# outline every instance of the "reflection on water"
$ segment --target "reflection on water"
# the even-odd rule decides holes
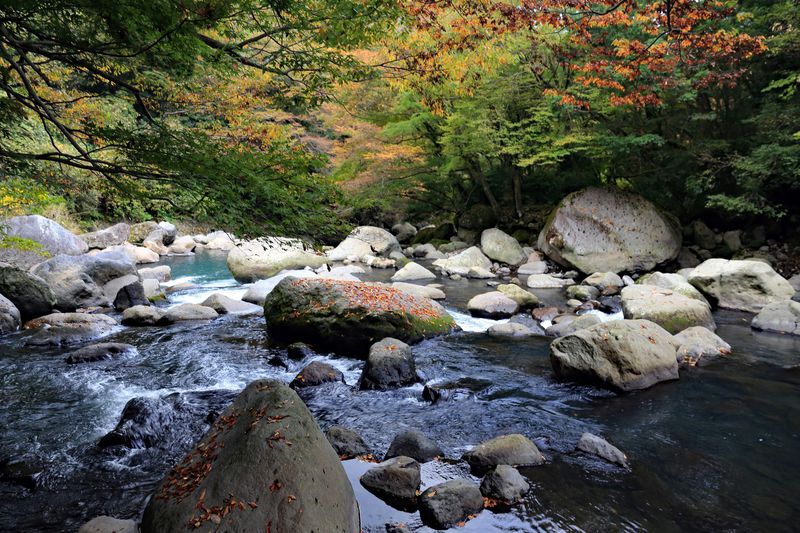
[[[408,428],[418,428],[440,444],[449,457],[456,458],[474,444],[503,433],[520,432],[534,439],[548,458],[548,465],[524,470],[533,488],[524,504],[507,513],[485,512],[458,531],[675,531],[684,530],[791,531],[800,516],[800,371],[783,368],[800,362],[799,339],[750,331],[746,314],[718,313],[719,333],[736,348],[733,355],[713,365],[683,373],[680,380],[625,396],[553,381],[548,358],[548,339],[536,337],[515,341],[493,339],[481,333],[492,322],[473,319],[463,311],[470,296],[488,289],[482,281],[444,281],[448,306],[466,331],[414,346],[418,369],[426,381],[466,383],[463,393],[432,405],[421,400],[421,385],[385,392],[353,390],[350,386],[331,384],[301,394],[323,428],[338,423],[359,430],[378,457],[385,452],[394,434]],[[21,348],[23,333],[0,340],[0,457],[29,454],[46,466],[36,492],[0,482],[0,514],[13,531],[75,531],[81,523],[99,514],[138,518],[153,487],[200,435],[203,427],[189,424],[152,449],[122,453],[98,450],[96,440],[113,428],[126,401],[137,396],[158,397],[177,392],[212,391],[193,399],[224,398],[256,378],[269,377],[289,381],[307,361],[287,362],[289,369],[271,366],[268,361],[283,350],[269,345],[262,317],[224,317],[211,323],[122,330],[108,339],[137,345],[140,357],[74,366],[64,364],[65,351]],[[171,302],[200,301],[216,290],[241,291],[227,273],[222,255],[201,254],[169,259],[174,276],[198,287],[171,294]],[[397,520],[423,532],[417,516],[393,510],[359,487],[357,478],[369,465],[354,459],[344,463],[360,501],[365,532],[383,531],[384,523]],[[603,435],[631,456],[632,472],[626,472],[572,451],[584,430]],[[424,485],[468,474],[460,464],[432,463],[423,467]],[[355,359],[323,357],[343,371],[348,385],[356,383],[363,363]],[[366,279],[386,280],[392,272],[368,272]],[[557,302],[557,295],[542,292],[546,301]]]

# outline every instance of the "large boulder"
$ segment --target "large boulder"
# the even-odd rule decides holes
[[[126,282],[138,281],[138,274],[134,263],[123,254],[117,253],[103,253],[105,254],[74,256],[60,255],[41,263],[32,269],[32,273],[42,278],[53,290],[56,296],[56,308],[62,311],[72,311],[76,309],[97,306],[109,306],[117,294],[109,297],[104,290],[104,286],[113,280],[127,276],[134,276]]]
[[[129,243],[124,243],[121,245],[109,247],[102,251],[92,251],[91,254],[123,253],[133,262],[136,264],[157,263],[160,259],[159,254],[147,248],[140,246],[135,246]]]
[[[411,224],[407,222],[402,222],[404,223],[399,223],[392,226],[391,231],[395,236],[400,243],[407,243],[411,241],[417,233],[417,229]]]
[[[118,290],[113,302],[114,308],[118,311],[123,311],[131,307],[141,305],[149,305],[150,303],[145,293],[143,284],[138,280],[131,283],[127,284]]]
[[[15,305],[11,301],[0,294],[0,335],[2,335],[16,331],[21,326],[21,316],[19,311]]]
[[[46,282],[40,277],[5,263],[0,263],[0,293],[8,299],[18,310],[22,322],[50,313],[56,304],[56,296]]]
[[[717,328],[709,305],[702,301],[685,296],[671,290],[649,285],[634,285],[623,288],[621,296],[621,300],[624,317],[628,319],[642,319],[651,321],[659,325],[669,332],[675,334],[687,328],[694,326],[700,326],[713,330]]]
[[[420,517],[423,523],[435,529],[447,529],[455,526],[459,523],[467,520],[473,515],[480,513],[483,508],[483,497],[477,485],[466,479],[454,479],[433,486],[424,491],[419,498]]]
[[[192,236],[182,236],[176,238],[168,248],[168,255],[187,255],[192,253],[196,246],[196,242]]]
[[[71,232],[56,222],[39,215],[27,215],[9,218],[0,223],[6,235],[16,237],[33,240],[40,244],[46,252],[53,256],[60,254],[73,255],[79,255],[85,253],[88,249],[87,244]],[[32,266],[32,263],[24,266]]]
[[[796,292],[788,281],[773,270],[769,264],[754,260],[729,260],[716,258],[707,260],[692,270],[688,279],[690,283],[720,307],[753,312],[757,312],[769,304],[791,299]]]
[[[265,315],[269,334],[275,338],[288,342],[303,341],[318,347],[351,356],[365,356],[372,344],[388,336],[409,343],[453,331],[457,327],[451,316],[438,304],[427,298],[416,298],[396,289],[379,284],[323,279],[306,279],[284,278],[265,299]]]
[[[94,339],[110,334],[117,327],[117,322],[111,317],[101,314],[73,313],[53,313],[26,322],[23,328],[38,330],[25,341],[27,346],[72,346],[84,344]]]
[[[393,338],[386,338],[372,345],[359,381],[359,389],[364,390],[384,390],[413,384],[420,380],[416,372],[415,361],[411,349],[406,343]]]
[[[800,335],[800,303],[790,300],[786,300],[766,305],[753,319],[751,324],[754,329],[793,335]]]
[[[638,195],[610,188],[590,187],[567,196],[550,215],[538,238],[538,248],[553,260],[565,266],[573,267],[587,274],[600,271],[610,271],[614,272],[650,270],[658,264],[674,259],[680,251],[682,239],[680,227],[675,220]]]
[[[166,475],[146,507],[141,526],[142,533],[157,533],[186,530],[187,526],[236,533],[259,531],[310,531],[338,533],[357,533],[360,529],[359,511],[353,490],[337,456],[301,399],[289,387],[277,381],[262,380],[249,384],[216,421],[206,435],[186,457]]]
[[[472,316],[484,318],[497,319],[507,318],[517,313],[521,306],[514,300],[499,291],[494,291],[481,294],[475,296],[469,300],[467,307]]]
[[[165,311],[159,308],[146,305],[137,305],[123,311],[121,323],[127,326],[154,326],[160,323],[164,317]]]
[[[639,278],[636,283],[644,285],[650,285],[670,290],[674,292],[690,298],[695,299],[704,303],[708,303],[705,297],[681,275],[676,273],[671,273],[651,272]]]
[[[328,258],[334,261],[342,261],[346,259],[355,257],[359,260],[365,256],[369,256],[388,257],[392,252],[400,251],[400,246],[396,237],[384,229],[372,226],[359,226],[352,231],[337,247],[327,253]]]
[[[499,465],[524,466],[537,466],[545,463],[545,458],[533,442],[522,434],[510,434],[493,438],[476,446],[462,457],[470,466],[473,475],[482,475]]]
[[[184,321],[207,320],[213,320],[219,317],[219,313],[212,308],[200,304],[184,303],[168,309],[159,322],[163,324],[169,324]]]
[[[602,323],[554,340],[550,346],[550,359],[555,373],[558,378],[594,383],[619,391],[629,391],[647,388],[661,381],[678,379],[678,365],[676,359],[676,343],[671,334],[655,323],[645,320],[617,320]]]
[[[121,245],[127,242],[132,228],[127,223],[119,223],[105,229],[80,235],[79,238],[85,242],[89,249],[105,249],[111,246],[116,246]]]
[[[496,228],[491,228],[483,231],[481,235],[481,249],[486,256],[496,261],[514,266],[519,265],[526,261],[527,257],[518,241],[515,238]]]
[[[488,269],[492,267],[492,262],[478,247],[473,246],[450,257],[435,260],[433,265],[439,267],[448,272],[457,273],[465,275],[473,268],[477,268]]]
[[[274,237],[268,237],[260,239],[238,243],[229,253],[227,257],[227,265],[236,280],[243,283],[253,282],[262,279],[271,278],[283,270],[301,269],[307,266],[316,268],[328,263],[328,259],[324,256],[316,254],[311,250],[300,240]]]

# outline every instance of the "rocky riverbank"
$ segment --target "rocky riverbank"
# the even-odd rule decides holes
[[[101,232],[76,237],[42,217],[18,217],[5,222],[10,234],[37,241],[50,257],[9,254],[0,269],[0,333],[11,335],[26,329],[25,345],[63,348],[70,364],[86,364],[119,357],[135,357],[133,347],[96,343],[121,327],[156,328],[264,313],[270,339],[286,346],[285,356],[271,362],[289,369],[291,358],[330,352],[366,359],[360,378],[346,385],[358,390],[384,391],[426,381],[416,372],[414,343],[457,330],[452,318],[438,302],[449,300],[441,279],[484,286],[466,305],[473,317],[508,320],[492,326],[486,334],[512,342],[532,336],[554,336],[549,353],[554,377],[621,392],[639,390],[672,380],[696,366],[721,363],[736,348],[715,335],[714,308],[751,312],[754,329],[796,335],[800,332],[794,285],[775,271],[762,250],[749,251],[731,235],[698,244],[706,232],[694,223],[689,247],[683,246],[683,230],[643,199],[592,189],[571,196],[555,209],[533,248],[496,228],[487,228],[472,240],[453,235],[441,243],[435,228],[417,230],[407,223],[392,228],[358,227],[337,247],[319,251],[299,240],[275,238],[242,241],[223,233],[189,236],[167,223],[119,224]],[[358,517],[348,490],[337,490],[338,497],[309,504],[312,483],[341,484],[344,473],[333,456],[367,455],[363,438],[344,427],[328,443],[298,397],[278,383],[252,383],[226,410],[208,416],[206,436],[166,478],[149,504],[142,525],[144,531],[161,531],[169,523],[214,524],[245,532],[253,524],[281,523],[278,516],[304,509],[339,513],[335,530],[358,531]],[[486,506],[513,505],[526,495],[530,485],[515,467],[546,466],[558,457],[543,455],[529,436],[503,433],[460,456],[444,459],[467,466],[472,475],[452,477],[421,492],[420,464],[444,453],[423,434],[399,433],[378,464],[361,476],[361,485],[391,505],[416,512],[429,527],[444,529],[472,518]],[[190,254],[199,249],[228,250],[228,266],[236,279],[253,283],[241,300],[216,293],[202,302],[168,307],[162,302],[171,286],[169,268],[143,266],[164,256]],[[295,390],[346,381],[338,369],[312,361],[290,381]],[[108,443],[140,440],[161,407],[133,407],[115,431],[135,436]],[[624,453],[591,434],[568,446],[584,453],[592,453],[622,468],[630,467]],[[267,454],[298,483],[290,488],[280,476],[263,487],[263,476],[250,481],[248,467]],[[389,283],[365,283],[357,276],[366,269],[396,269]],[[237,465],[220,452],[221,441],[227,451],[244,446],[254,458]],[[432,384],[421,392],[432,402],[455,389]],[[566,305],[545,306],[542,290],[563,294]],[[246,444],[260,435],[261,450]],[[290,424],[302,419],[302,433]],[[302,515],[312,522],[319,519],[309,512]],[[726,257],[709,257],[713,249]],[[296,410],[284,413],[287,401]]]

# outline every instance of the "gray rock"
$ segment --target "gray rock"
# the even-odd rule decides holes
[[[92,255],[123,254],[132,262],[136,264],[153,263],[158,262],[160,258],[159,254],[141,246],[135,246],[129,243],[125,243],[121,245],[108,247],[104,250],[95,250],[89,253]]]
[[[670,216],[663,213],[645,199],[637,195],[612,188],[591,187],[567,196],[550,216],[538,239],[538,248],[554,261],[566,266],[572,266],[585,273],[605,271],[613,272],[651,270],[655,265],[674,259],[680,252],[682,237],[678,223]]]
[[[601,292],[605,292],[611,289],[621,289],[625,284],[622,278],[614,272],[595,272],[585,278],[582,282],[582,284],[596,288]]]
[[[677,361],[681,367],[703,366],[712,361],[722,356],[728,355],[731,351],[731,346],[718,336],[706,328],[699,326],[695,326],[686,329],[673,336],[678,346],[676,352]]]
[[[535,331],[523,324],[508,322],[501,324],[495,324],[489,327],[486,332],[490,337],[507,338],[523,338],[532,336],[536,334]]]
[[[385,461],[368,470],[360,478],[360,483],[369,491],[390,505],[405,511],[414,511],[417,506],[417,492],[421,483],[420,464],[412,458],[400,456]]]
[[[483,508],[483,499],[478,486],[466,479],[453,479],[428,488],[419,497],[420,518],[424,524],[435,529],[447,529],[455,526],[460,522],[467,520],[470,516],[481,512]]]
[[[5,263],[0,263],[0,293],[12,303],[18,310],[22,322],[51,313],[56,303],[56,296],[44,280],[40,277]]]
[[[340,426],[331,426],[326,433],[326,437],[333,448],[342,460],[348,459],[369,454],[369,448],[361,436],[353,430]]]
[[[287,348],[287,355],[291,360],[299,361],[312,356],[316,355],[316,353],[311,347],[304,343],[300,342],[290,344]]]
[[[601,290],[593,286],[587,285],[575,285],[567,287],[566,292],[567,297],[571,299],[576,299],[582,302],[598,299]]]
[[[425,280],[431,280],[436,278],[435,274],[419,264],[413,262],[409,262],[394,274],[391,278],[391,282],[401,282]]]
[[[545,458],[532,441],[521,434],[510,434],[493,438],[478,445],[461,457],[470,465],[471,472],[475,475],[482,475],[491,469],[499,465],[524,466],[537,466],[545,463]]]
[[[515,502],[521,500],[530,488],[529,484],[516,468],[508,465],[498,465],[496,468],[490,471],[483,477],[480,487],[480,491],[483,496],[492,499],[507,502]]]
[[[105,249],[111,246],[121,245],[128,241],[132,227],[125,223],[119,223],[108,228],[93,232],[80,235],[79,238],[85,242],[89,249]]]
[[[571,318],[564,319],[552,325],[546,329],[546,334],[549,336],[562,337],[593,326],[603,322],[597,314],[585,314]]]
[[[337,247],[327,253],[328,258],[333,261],[341,261],[353,256],[360,258],[367,256],[388,257],[391,252],[402,250],[396,237],[389,232],[381,228],[370,226],[359,226],[352,231],[345,240],[340,243]]]
[[[431,439],[426,436],[421,432],[416,430],[410,430],[396,435],[390,445],[384,457],[385,460],[401,456],[409,457],[420,463],[424,463],[432,460],[438,457],[443,457],[444,453],[440,447]]]
[[[214,293],[204,300],[201,305],[214,309],[218,314],[253,315],[263,314],[263,307],[247,302],[241,300],[237,300],[220,293]]]
[[[433,300],[442,300],[446,298],[445,293],[440,289],[435,287],[418,285],[410,283],[398,282],[392,282],[391,287],[399,290],[405,293],[418,298],[429,298]]]
[[[264,531],[265,525],[270,523],[273,532],[292,531],[312,531],[338,533],[353,533],[359,531],[360,525],[358,506],[350,483],[335,452],[327,441],[303,402],[294,391],[278,381],[261,380],[250,384],[223,413],[196,447],[162,481],[146,507],[142,521],[142,533],[159,533],[185,530],[188,525],[232,532]],[[227,508],[230,512],[212,513],[207,516],[198,512],[198,500],[210,510]],[[230,504],[232,498],[244,503],[245,510]]]
[[[314,361],[305,366],[295,377],[290,384],[291,388],[296,389],[317,386],[327,383],[338,382],[345,383],[344,377],[341,371],[326,363],[319,361]]]
[[[676,259],[678,265],[682,268],[693,268],[700,264],[700,260],[694,252],[688,248],[682,247]]]
[[[674,274],[667,274],[659,272],[652,272],[641,277],[637,280],[637,284],[654,286],[669,290],[682,295],[702,302],[708,304],[706,298],[692,285],[687,280],[684,276],[678,273]]]
[[[167,251],[169,255],[190,255],[194,250],[197,245],[192,236],[182,236],[176,238],[169,246]]]
[[[517,303],[522,309],[527,309],[535,307],[539,304],[539,300],[536,295],[514,284],[501,284],[497,286],[497,291],[500,292]]]
[[[515,238],[496,228],[491,228],[483,231],[481,235],[481,248],[484,254],[491,259],[514,266],[522,264],[528,258]]]
[[[560,278],[545,274],[533,274],[528,277],[526,284],[529,288],[540,289],[557,288],[561,288],[572,285],[575,283],[572,279]]]
[[[395,236],[400,243],[407,243],[411,241],[417,233],[417,230],[414,226],[407,222],[403,222],[392,226],[391,231]]]
[[[73,311],[77,309],[99,306],[109,306],[117,294],[109,295],[104,291],[104,286],[114,279],[129,276],[128,283],[139,280],[135,265],[127,256],[117,253],[101,253],[103,254],[75,256],[60,255],[39,264],[32,269],[32,273],[40,277],[52,288],[56,298],[56,308],[62,311]]]
[[[118,291],[113,303],[115,310],[122,311],[131,307],[139,305],[151,305],[145,294],[144,288],[141,282],[137,281],[126,285]]]
[[[158,224],[153,221],[149,221],[131,225],[130,229],[129,240],[132,243],[140,245],[149,234],[158,229]]]
[[[691,235],[692,233],[694,243],[698,245],[699,247],[707,250],[711,250],[715,248],[717,243],[716,238],[716,234],[706,224],[699,220],[696,220],[691,224],[690,229]]]
[[[330,262],[325,256],[318,255],[311,250],[301,240],[273,237],[266,238],[238,243],[229,253],[227,257],[227,266],[237,281],[244,283],[270,278],[285,270],[301,269],[307,267],[317,268]]]
[[[117,322],[112,318],[106,315],[100,314],[72,313],[54,313],[29,321],[24,325],[25,329],[36,329],[35,334],[28,338],[25,344],[29,346],[53,346],[58,347],[79,345],[109,334],[116,328]]]
[[[723,242],[731,253],[735,253],[742,249],[741,234],[742,234],[741,230],[735,230],[723,233],[722,238]]]
[[[138,274],[142,280],[149,279],[153,279],[163,283],[171,280],[171,268],[167,264],[154,267],[138,269]]]
[[[671,290],[649,285],[635,285],[622,289],[622,306],[625,319],[643,319],[656,323],[672,334],[682,331],[687,328],[695,326],[700,326],[713,330],[717,328],[709,305],[702,301],[685,296]]]
[[[161,288],[160,283],[154,279],[142,279],[142,284],[145,296],[151,303],[158,300],[165,300],[166,296],[165,292]]]
[[[21,316],[19,311],[13,303],[1,294],[0,295],[0,335],[4,335],[18,330],[21,324]]]
[[[159,324],[163,319],[165,312],[156,307],[140,305],[126,309],[123,313],[121,323],[126,326],[154,326]]]
[[[520,275],[543,274],[547,272],[548,266],[546,262],[539,260],[540,261],[528,262],[520,266],[517,271],[517,274]]]
[[[93,362],[121,357],[133,357],[138,355],[138,350],[133,346],[129,344],[117,343],[99,343],[84,347],[70,353],[65,362],[69,364],[75,364]]]
[[[753,312],[759,312],[765,305],[791,299],[796,292],[789,282],[774,271],[770,265],[759,261],[741,260],[709,259],[694,269],[689,276],[689,282],[720,307]]]
[[[469,311],[474,317],[490,318],[494,319],[507,318],[518,312],[520,307],[518,303],[499,291],[493,291],[491,292],[477,295],[470,299],[467,305]]]
[[[16,216],[2,221],[6,235],[33,240],[41,244],[46,251],[53,256],[61,254],[70,255],[79,255],[85,253],[88,249],[87,244],[71,232],[56,222],[39,215]]]
[[[201,320],[212,320],[218,318],[219,314],[212,308],[201,305],[188,303],[185,303],[168,309],[160,321],[162,323],[169,324],[182,321]]]
[[[800,274],[796,274],[793,276],[788,280],[790,284],[795,290],[796,291],[800,291]]]
[[[405,386],[418,382],[419,378],[416,372],[415,361],[410,347],[402,341],[392,338],[386,338],[370,346],[369,354],[359,381],[359,389],[364,390],[383,390]]]
[[[558,378],[595,383],[619,391],[628,391],[647,388],[661,381],[678,379],[678,366],[675,355],[676,343],[671,335],[657,324],[644,320],[618,320],[602,323],[554,340],[550,347],[550,361]]]
[[[134,520],[124,520],[106,516],[98,516],[81,526],[77,533],[139,533],[138,526]]]
[[[459,267],[465,269],[464,274],[468,273],[471,268],[478,268],[489,269],[493,266],[491,260],[477,247],[473,246],[450,257],[435,260],[433,265],[437,266],[450,273],[456,272]],[[458,273],[461,274],[460,270]]]
[[[762,309],[753,319],[751,324],[754,329],[793,335],[800,335],[800,303],[790,300],[785,300],[766,305]]]
[[[577,445],[577,449],[589,454],[595,455],[609,462],[614,463],[625,468],[629,467],[628,459],[625,454],[602,438],[585,431],[582,435]]]

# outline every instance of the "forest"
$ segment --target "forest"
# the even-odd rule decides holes
[[[800,5],[797,0],[3,0],[0,4],[0,520],[5,530],[26,533],[369,533],[627,531],[796,531],[800,515]]]

